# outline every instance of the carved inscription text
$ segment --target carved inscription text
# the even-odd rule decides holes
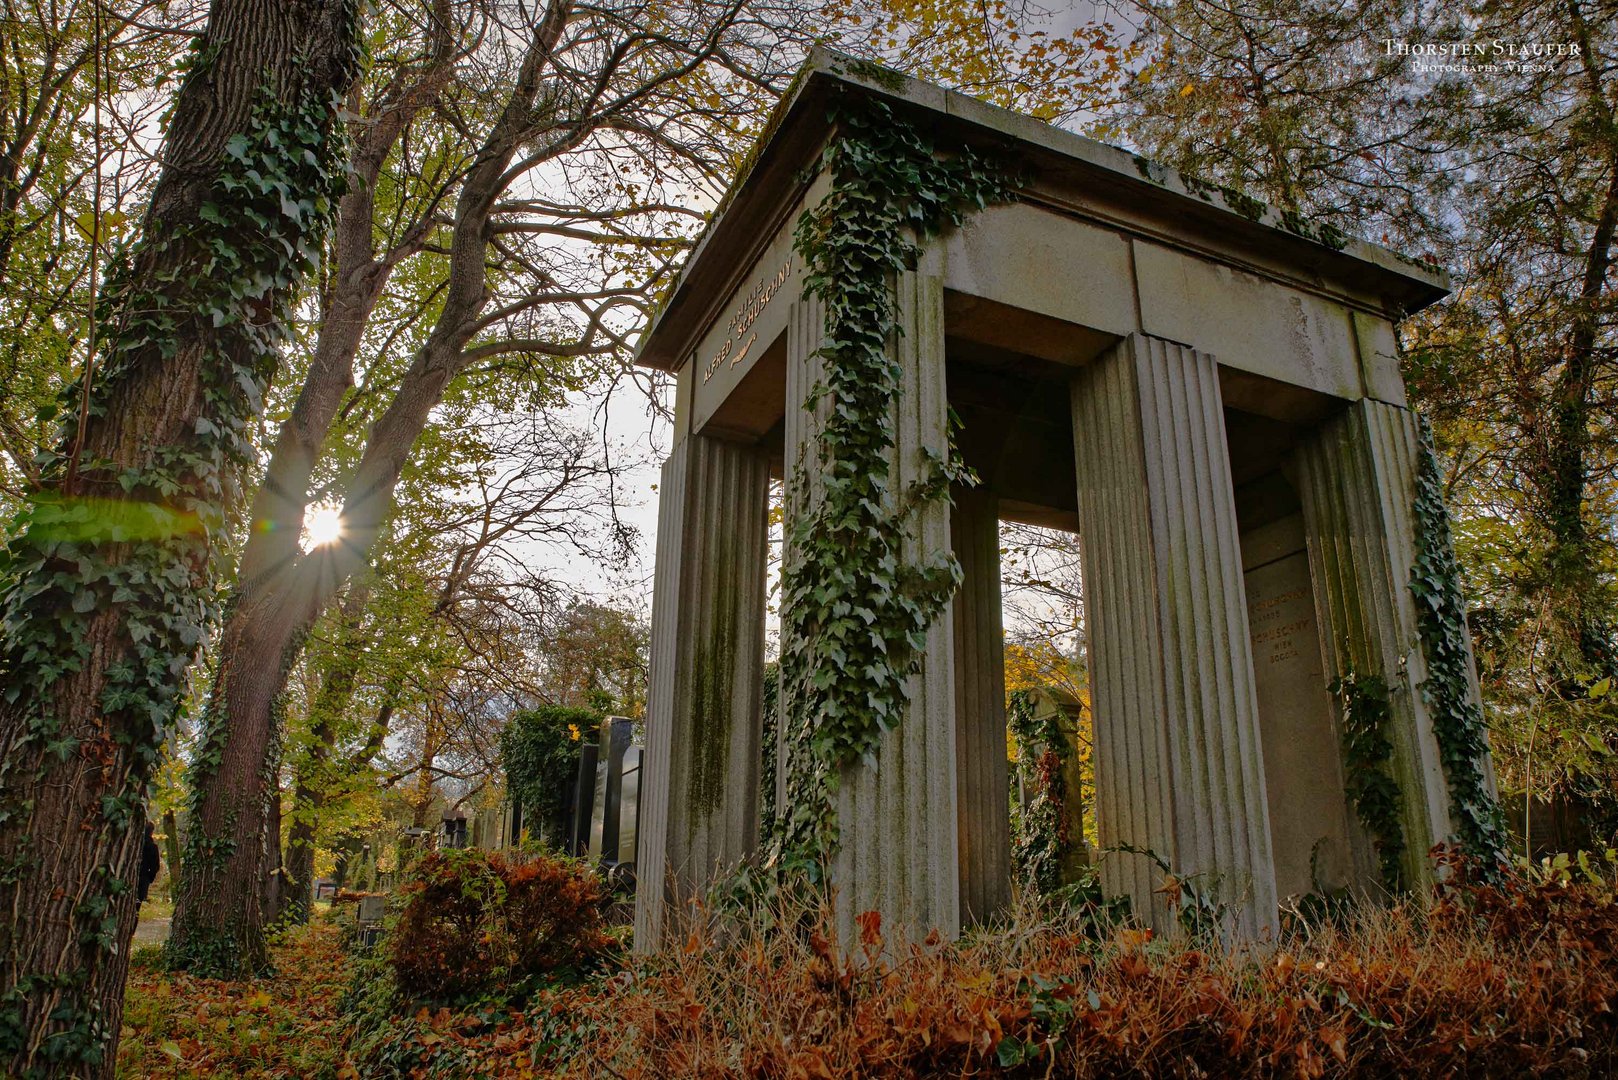
[[[727,362],[733,367],[741,363],[756,342],[756,334],[747,337],[745,343],[737,347],[774,296],[790,277],[792,265],[790,257],[773,276],[762,281],[751,291],[729,321],[727,338],[702,367],[702,380],[705,384]]]

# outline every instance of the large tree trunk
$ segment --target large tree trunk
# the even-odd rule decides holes
[[[99,354],[92,374],[64,395],[64,434],[21,527],[8,543],[9,581],[0,597],[0,683],[7,688],[0,706],[0,904],[10,915],[0,930],[0,1073],[19,1077],[113,1076],[128,953],[135,922],[135,883],[143,837],[147,783],[184,691],[186,670],[208,627],[212,556],[222,538],[228,494],[269,378],[293,293],[322,239],[340,173],[331,151],[337,102],[357,74],[357,4],[352,0],[215,0],[190,73],[178,94],[163,155],[164,167],[134,247],[110,268],[96,320]]]
[[[270,800],[278,796],[274,767],[275,705],[294,654],[290,632],[277,634],[276,620],[238,610],[226,621],[215,687],[203,720],[203,737],[190,774],[193,801],[182,852],[181,884],[165,955],[169,965],[218,979],[250,976],[265,971],[269,960],[264,936],[271,871],[265,860]],[[238,726],[229,722],[232,717],[263,717],[262,722]]]

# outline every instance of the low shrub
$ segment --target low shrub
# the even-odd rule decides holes
[[[888,942],[876,914],[859,917],[857,943],[839,943],[825,910],[811,917],[805,933],[764,933],[758,920],[698,925],[674,949],[565,1002],[566,1016],[543,1016],[545,1037],[533,1036],[559,1077],[771,1078],[1092,1077],[1604,1077],[1618,1075],[1618,907],[1610,875],[1518,877],[1494,884],[1477,883],[1452,860],[1437,896],[1389,908],[1367,905],[1263,948],[1235,952],[1182,934],[1160,937],[1138,926],[1026,909],[956,944]],[[769,918],[775,926],[804,926],[800,912]]]
[[[533,977],[586,967],[612,944],[604,923],[605,886],[584,862],[547,854],[510,859],[498,852],[465,849],[429,853],[415,863],[413,879],[399,891],[404,901],[387,941],[387,957],[399,990],[411,998],[458,999],[520,984]]]

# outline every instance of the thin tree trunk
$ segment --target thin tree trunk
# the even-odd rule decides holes
[[[307,922],[313,901],[313,885],[316,837],[319,817],[325,806],[326,794],[324,788],[311,784],[301,777],[294,789],[294,820],[289,828],[286,856],[286,886],[289,892],[285,911],[290,920],[299,923]]]
[[[245,451],[242,434],[261,408],[279,331],[305,265],[289,254],[320,245],[327,216],[312,200],[334,191],[338,171],[329,153],[337,99],[357,74],[357,6],[352,0],[215,0],[195,64],[179,92],[163,152],[164,167],[134,247],[109,270],[96,323],[99,346],[95,367],[64,396],[65,432],[19,532],[8,542],[9,583],[0,595],[0,684],[8,688],[0,707],[0,865],[0,1072],[14,1077],[113,1076],[144,826],[146,787],[185,686],[184,673],[207,630],[212,556],[223,526],[226,494]],[[264,213],[267,194],[237,186],[256,167],[284,168],[292,199]],[[273,149],[288,124],[303,124],[310,154]]]
[[[1547,508],[1552,544],[1548,557],[1553,585],[1560,594],[1553,610],[1584,661],[1610,673],[1614,664],[1606,631],[1590,615],[1590,597],[1597,591],[1598,559],[1590,539],[1585,502],[1589,484],[1589,452],[1597,370],[1602,300],[1606,293],[1618,220],[1618,133],[1614,130],[1615,119],[1592,47],[1591,35],[1576,1],[1566,8],[1581,53],[1587,106],[1603,134],[1607,179],[1584,260],[1562,371],[1558,377],[1552,409]]]
[[[291,823],[288,830],[282,892],[283,910],[294,922],[306,922],[311,907],[315,842],[321,812],[326,802],[328,789],[334,780],[331,758],[343,720],[353,698],[363,655],[370,644],[370,634],[361,628],[370,591],[363,581],[348,591],[343,600],[339,644],[323,676],[311,706],[310,746],[295,758]]]
[[[432,55],[417,79],[398,82],[399,91],[379,99],[369,122],[358,128],[351,164],[356,180],[340,203],[335,230],[335,268],[313,361],[290,416],[283,424],[252,510],[252,523],[221,641],[217,687],[204,720],[206,754],[199,755],[190,775],[195,800],[183,856],[182,885],[166,954],[171,965],[218,978],[259,972],[268,960],[263,937],[266,872],[262,858],[266,811],[267,759],[279,733],[274,707],[308,628],[348,575],[339,576],[329,547],[300,555],[299,542],[313,468],[352,378],[353,367],[367,321],[394,267],[419,249],[431,223],[426,219],[395,249],[378,258],[373,245],[374,194],[382,166],[409,122],[434,98],[448,76],[454,48],[448,3],[436,0]]]
[[[282,813],[279,787],[272,782],[269,794],[266,827],[264,833],[266,876],[266,884],[264,896],[264,916],[266,925],[273,925],[281,916],[289,900],[282,854],[281,836],[282,828]]]
[[[180,865],[180,850],[178,826],[175,812],[171,809],[164,811],[161,821],[164,834],[163,846],[167,872],[167,892],[171,902],[177,891],[178,878]]]

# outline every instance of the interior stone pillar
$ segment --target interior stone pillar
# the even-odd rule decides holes
[[[691,434],[678,443],[663,466],[660,493],[643,800],[641,806],[635,941],[638,951],[656,951],[662,940],[666,902],[683,903],[707,885],[713,876],[751,853],[757,844],[767,527],[768,458],[751,446]]]
[[[882,739],[874,769],[858,761],[845,769],[836,801],[841,844],[832,871],[837,894],[837,919],[843,942],[857,941],[853,916],[870,909],[882,912],[885,930],[919,939],[934,928],[951,940],[960,933],[960,882],[957,815],[955,686],[948,661],[953,651],[953,619],[947,611],[928,630],[922,670],[909,680],[909,705],[902,723]],[[894,415],[896,442],[889,487],[895,499],[933,468],[925,451],[942,454],[947,447],[948,412],[944,384],[944,321],[942,280],[931,253],[918,270],[898,275],[896,286],[902,332],[892,344],[903,373]],[[789,330],[786,448],[789,520],[796,520],[819,496],[819,465],[814,442],[824,410],[812,414],[802,406],[820,378],[821,361],[815,354],[824,336],[824,318],[818,301],[806,300],[794,304]],[[917,563],[950,550],[950,511],[946,502],[934,501],[911,516],[911,536],[901,547],[900,558]],[[793,559],[790,534],[786,559]],[[783,710],[791,706],[783,693]]]
[[[965,576],[953,600],[954,684],[957,719],[957,828],[959,833],[961,918],[968,923],[983,923],[1010,902],[1009,768],[1007,759],[1003,639],[1001,603],[998,499],[983,488],[957,489],[951,521],[952,544]]]
[[[1165,340],[1135,333],[1079,373],[1072,386],[1072,401],[1096,752],[1099,839],[1102,850],[1124,843],[1153,850],[1181,876],[1198,875],[1196,886],[1237,907],[1235,932],[1253,938],[1276,927],[1277,905],[1248,623],[1220,386],[1213,357]],[[1103,884],[1162,925],[1167,915],[1159,871],[1144,857],[1112,852],[1102,856]]]
[[[811,407],[808,400],[822,377],[822,362],[815,354],[824,340],[824,306],[817,297],[807,295],[793,300],[788,314],[787,347],[786,404],[783,421],[783,576],[795,557],[794,527],[803,520],[821,496],[823,475],[817,462],[815,441],[828,412],[824,398]],[[792,814],[790,785],[797,772],[807,767],[804,748],[793,725],[794,710],[791,684],[783,677],[779,685],[775,801],[777,823],[786,823]],[[783,617],[781,630],[783,653],[789,631]]]
[[[1357,401],[1319,427],[1295,452],[1328,683],[1350,671],[1383,677],[1390,691],[1394,775],[1404,796],[1405,872],[1407,883],[1419,887],[1432,878],[1425,852],[1451,831],[1447,789],[1430,716],[1418,689],[1427,674],[1418,636],[1417,612],[1407,583],[1415,555],[1413,507],[1419,450],[1417,419],[1410,409],[1368,399]]]

